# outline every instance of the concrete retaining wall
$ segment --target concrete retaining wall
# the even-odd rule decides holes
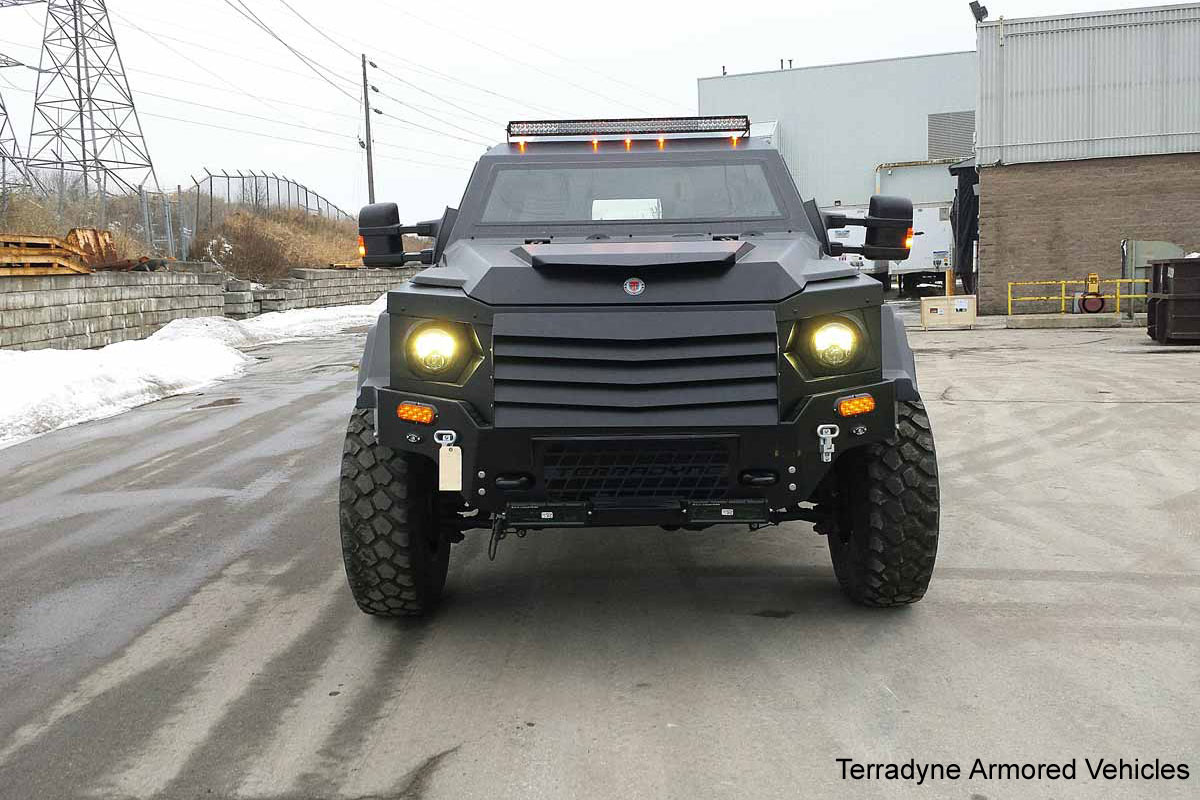
[[[224,299],[226,316],[241,319],[261,313],[294,309],[371,303],[385,292],[398,286],[417,272],[417,267],[393,270],[373,269],[344,270],[322,269],[296,269],[291,271],[289,278],[278,281],[265,288],[255,288],[249,281],[231,280],[226,282]]]
[[[203,263],[173,263],[169,272],[103,272],[85,275],[0,278],[0,348],[29,350],[51,347],[61,349],[91,348],[148,336],[174,319],[226,315],[240,320],[265,312],[303,308],[369,303],[415,274],[417,267],[398,270],[352,270],[294,269],[290,277],[265,288],[228,276],[218,265]]]
[[[223,286],[218,283],[202,283],[197,275],[173,272],[136,273],[132,272],[109,272],[84,275],[0,278],[0,348],[29,350],[52,347],[60,349],[94,348],[130,339],[143,338],[174,319],[223,314]]]

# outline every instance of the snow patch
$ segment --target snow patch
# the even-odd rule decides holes
[[[372,324],[386,308],[386,294],[372,304],[274,312],[240,322],[221,317],[176,320],[146,339],[123,342],[92,350],[0,351],[0,370],[6,388],[0,393],[0,449],[37,435],[87,421],[105,418],[166,397],[196,391],[213,383],[239,375],[250,360],[240,349],[273,342],[332,335],[348,328]]]

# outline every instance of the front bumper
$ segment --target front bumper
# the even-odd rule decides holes
[[[723,510],[737,521],[752,508],[787,509],[808,501],[833,463],[822,460],[817,428],[824,425],[838,425],[833,461],[846,451],[890,438],[895,428],[895,386],[890,380],[808,397],[786,422],[763,426],[643,429],[589,428],[498,428],[481,421],[463,401],[388,389],[377,390],[377,429],[381,443],[395,450],[417,454],[437,462],[439,446],[434,439],[434,431],[454,431],[462,457],[462,496],[465,502],[490,514],[563,502],[564,516],[576,525],[578,512],[586,508],[588,525],[689,525],[696,513],[707,513],[714,501],[752,501]],[[836,411],[837,399],[861,393],[869,393],[877,400],[874,412],[842,419]],[[407,422],[397,418],[396,407],[406,401],[435,406],[438,418],[431,426]],[[631,466],[629,459],[641,452],[647,456]]]

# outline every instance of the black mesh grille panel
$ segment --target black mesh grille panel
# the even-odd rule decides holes
[[[732,462],[732,442],[720,439],[685,439],[643,440],[567,440],[545,442],[542,449],[543,483],[548,497],[555,500],[584,501],[602,499],[645,499],[700,500],[719,499],[727,496]]]

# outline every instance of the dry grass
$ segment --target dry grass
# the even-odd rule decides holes
[[[334,221],[305,214],[301,211],[279,210],[255,213],[241,210],[229,213],[221,224],[214,229],[201,232],[191,254],[192,259],[213,260],[240,277],[263,282],[285,277],[290,269],[320,267],[335,263],[354,263],[358,261],[356,223],[352,221]]]
[[[96,227],[99,217],[97,204],[68,199],[63,204],[61,221],[57,199],[45,199],[26,194],[13,194],[7,198],[7,204],[0,216],[0,233],[64,237],[72,227]],[[121,220],[138,212],[136,198],[109,198],[105,216],[112,222],[107,226],[112,232],[118,259],[131,259],[153,253],[152,248],[142,239],[140,225],[135,230]]]
[[[357,251],[357,223],[353,220],[334,221],[295,210],[239,210],[218,200],[216,224],[201,230],[192,243],[189,259],[214,261],[238,277],[265,283],[286,277],[292,268],[323,268],[334,263],[360,263]],[[0,208],[0,232],[64,237],[72,227],[96,227],[102,217],[113,234],[119,259],[129,259],[156,253],[145,240],[142,210],[137,195],[109,196],[102,214],[96,197],[84,198],[77,193],[64,193],[63,200],[18,193],[7,198],[7,208]],[[405,236],[407,251],[431,246],[428,241]],[[161,225],[161,210],[154,200],[151,209],[155,226]],[[183,209],[184,219],[190,222],[196,206]]]

